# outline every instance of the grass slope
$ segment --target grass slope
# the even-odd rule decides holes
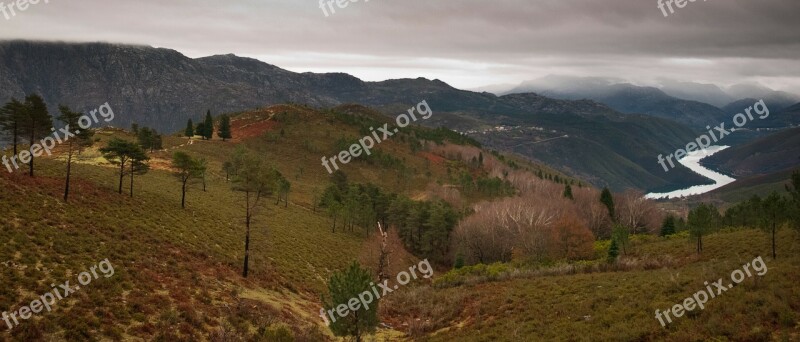
[[[710,340],[759,341],[790,341],[799,339],[798,316],[800,308],[800,237],[796,231],[782,230],[779,235],[778,260],[767,258],[771,251],[767,234],[753,229],[712,234],[704,240],[704,252],[698,259],[694,256],[692,243],[682,237],[635,245],[633,255],[643,258],[669,253],[681,266],[645,270],[532,277],[444,289],[441,297],[465,297],[462,310],[454,319],[453,326],[421,339],[431,341],[509,341],[526,340],[559,341],[687,341]],[[704,283],[723,278],[725,284],[731,283],[729,274],[761,255],[769,270],[759,279],[748,278],[740,285],[707,302],[705,310],[695,310],[663,328],[654,316],[655,309],[664,311],[705,287]]]

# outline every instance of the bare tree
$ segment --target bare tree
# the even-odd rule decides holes
[[[618,198],[617,211],[618,216],[621,224],[632,229],[632,234],[645,231],[651,232],[657,229],[658,222],[662,215],[653,201],[645,198],[644,193],[634,190],[627,190]],[[654,220],[653,216],[657,216]],[[650,226],[654,224],[657,226]]]

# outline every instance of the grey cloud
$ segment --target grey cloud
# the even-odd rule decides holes
[[[261,57],[264,61],[297,71],[322,70],[349,72],[365,78],[422,76],[441,79],[465,87],[492,83],[517,82],[551,73],[622,77],[634,80],[668,76],[685,80],[731,84],[743,81],[758,81],[800,92],[800,63],[795,61],[800,49],[800,22],[795,17],[800,11],[800,0],[718,0],[693,2],[666,18],[656,6],[657,0],[491,0],[434,1],[428,0],[360,0],[326,18],[314,0],[243,0],[226,2],[205,0],[135,1],[84,0],[67,2],[51,0],[47,5],[39,4],[0,24],[0,39],[35,39],[81,41],[105,41],[151,45],[176,49],[192,57],[226,53]],[[667,61],[693,58],[709,61],[705,66],[678,66]],[[406,73],[418,70],[422,75]]]

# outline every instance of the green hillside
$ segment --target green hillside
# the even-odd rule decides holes
[[[318,315],[330,276],[357,259],[372,270],[377,236],[368,224],[361,228],[358,218],[371,218],[357,202],[337,215],[322,203],[343,176],[331,176],[321,163],[322,156],[332,156],[389,119],[374,110],[353,105],[320,110],[298,105],[280,105],[232,115],[233,140],[189,138],[176,134],[163,137],[163,149],[151,152],[150,172],[135,177],[132,198],[126,177],[122,194],[117,194],[118,169],[103,159],[98,150],[114,138],[135,141],[133,133],[115,128],[96,131],[94,144],[73,165],[70,201],[63,202],[65,152],[36,160],[36,175],[0,173],[0,211],[5,214],[0,235],[0,310],[15,311],[64,282],[106,259],[114,268],[113,275],[94,280],[54,306],[52,312],[39,313],[10,330],[0,329],[0,341],[66,340],[71,341],[320,341],[336,339]],[[542,165],[477,147],[477,142],[450,131],[409,126],[377,146],[371,155],[340,166],[350,189],[361,189],[356,202],[381,198],[408,206],[410,214],[396,225],[399,209],[392,207],[386,224],[400,235],[389,270],[393,274],[429,255],[435,270],[433,279],[415,282],[383,299],[378,312],[382,325],[370,340],[517,340],[533,336],[548,340],[622,339],[641,340],[690,340],[708,338],[739,340],[797,339],[798,232],[788,229],[780,230],[779,260],[765,260],[770,270],[757,285],[748,283],[709,303],[706,311],[662,329],[652,315],[654,308],[665,308],[701,288],[702,281],[716,279],[754,257],[768,255],[767,234],[749,230],[723,231],[706,237],[706,251],[698,258],[684,232],[670,238],[634,236],[628,253],[612,265],[606,264],[610,223],[606,210],[598,201],[600,191]],[[545,222],[547,239],[560,242],[542,251],[517,249],[479,256],[481,261],[502,261],[489,266],[475,263],[464,240],[466,227],[493,228],[510,223],[481,221],[481,209],[499,204],[552,216]],[[239,147],[260,156],[292,184],[285,202],[272,193],[254,215],[250,245],[250,277],[243,278],[245,223],[244,194],[233,191],[222,166]],[[170,161],[176,151],[207,160],[205,188],[199,179],[189,184],[185,209],[180,208],[181,188]],[[434,228],[441,210],[463,221],[442,239]],[[653,214],[653,220],[636,226],[654,233],[662,216]],[[633,204],[619,195],[620,207]],[[729,320],[748,323],[731,326]],[[546,255],[533,261],[532,254]],[[409,237],[407,226],[416,228]],[[465,268],[451,270],[461,262]]]

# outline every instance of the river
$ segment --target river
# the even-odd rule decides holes
[[[695,151],[690,153],[678,162],[696,173],[701,175],[714,181],[714,184],[693,186],[688,188],[665,193],[651,193],[646,195],[646,198],[654,199],[665,198],[676,198],[702,194],[706,193],[731,183],[735,181],[735,179],[706,168],[699,164],[701,160],[718,152],[728,148],[730,146],[709,146],[706,151]]]

